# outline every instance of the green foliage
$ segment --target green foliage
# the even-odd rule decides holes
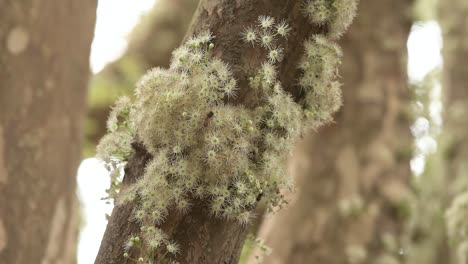
[[[129,56],[125,56],[113,63],[115,68],[111,71],[107,69],[98,74],[92,79],[90,91],[88,98],[88,103],[90,108],[102,107],[106,107],[110,105],[121,96],[131,94],[134,81],[139,79],[139,78],[144,71],[141,67],[136,59]]]
[[[248,235],[246,240],[239,260],[239,264],[245,264],[249,263],[249,259],[252,252],[256,252],[258,253],[254,256],[255,260],[255,263],[262,263],[263,259],[263,257],[270,254],[271,252],[271,248],[264,244],[264,241],[252,235]]]
[[[276,23],[273,17],[260,16],[256,25],[246,28],[243,34],[244,41],[264,50],[265,60],[254,76],[250,77],[248,87],[242,87],[253,91],[254,102],[248,108],[242,105],[229,103],[239,89],[237,82],[230,71],[232,66],[213,56],[214,38],[210,32],[205,32],[193,37],[173,52],[173,58],[169,69],[156,68],[151,70],[138,82],[133,102],[126,96],[117,102],[107,124],[109,134],[105,136],[98,146],[98,156],[105,161],[112,175],[109,197],[116,200],[117,205],[135,202],[133,220],[141,225],[141,234],[130,238],[127,247],[139,247],[144,260],[159,259],[179,253],[179,246],[157,227],[163,222],[172,209],[186,214],[195,200],[202,200],[208,203],[211,215],[218,218],[235,220],[244,225],[253,219],[253,210],[260,200],[271,209],[281,206],[284,202],[282,193],[292,187],[291,181],[285,176],[284,164],[293,144],[306,129],[313,128],[331,120],[331,116],[341,105],[340,84],[335,81],[341,54],[338,46],[323,36],[315,35],[304,42],[304,54],[299,67],[303,73],[299,82],[305,92],[304,101],[295,102],[289,93],[284,90],[278,78],[277,65],[283,58],[283,45],[291,28],[283,21]],[[119,190],[121,169],[132,152],[132,140],[140,141],[153,158],[145,166],[144,175],[135,183],[124,190]],[[157,249],[166,252],[161,256],[153,256]]]

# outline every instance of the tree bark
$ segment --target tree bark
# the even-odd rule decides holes
[[[135,82],[149,69],[155,67],[168,67],[170,61],[171,53],[180,43],[184,37],[194,12],[198,4],[199,0],[159,0],[155,5],[151,11],[143,18],[130,35],[127,49],[124,55],[116,61],[109,64],[100,72],[92,78],[90,89],[90,105],[88,111],[88,127],[86,131],[85,148],[85,155],[94,157],[96,145],[106,132],[106,120],[110,111],[110,106],[114,103],[118,96],[125,94],[132,94]]]
[[[0,15],[2,22],[0,29],[0,80],[0,104],[3,108],[0,112],[0,263],[73,263],[75,255],[74,251],[79,220],[75,190],[76,171],[80,160],[80,149],[82,121],[85,114],[86,89],[89,75],[89,56],[95,21],[96,1],[92,0],[79,1],[67,0],[58,2],[25,0],[21,1],[0,0]]]
[[[448,187],[446,190],[447,194],[444,201],[446,206],[450,206],[450,201],[457,195],[466,191],[467,185],[468,168],[467,164],[468,158],[468,120],[465,115],[468,111],[468,68],[466,64],[468,57],[468,4],[462,0],[449,0],[439,2],[439,15],[443,36],[443,65],[442,78],[444,113],[443,112],[444,123],[443,132],[441,137],[444,141],[442,147],[442,154],[445,167],[444,180]],[[442,253],[448,263],[466,263],[467,252],[459,252],[465,256],[457,256],[457,250],[458,242],[445,240],[446,251]]]
[[[291,205],[274,215],[266,217],[259,235],[272,250],[270,255],[264,257],[264,263],[325,263],[329,264],[358,263],[378,263],[379,258],[399,259],[399,238],[404,226],[405,209],[408,208],[411,151],[412,139],[410,134],[409,101],[406,67],[406,43],[412,22],[409,15],[412,1],[406,0],[361,0],[358,15],[340,43],[345,54],[340,72],[344,83],[343,89],[344,105],[335,119],[336,123],[321,129],[316,133],[308,135],[303,142],[299,143],[290,165],[297,182],[298,192]],[[254,252],[250,262],[255,264],[259,252]]]
[[[284,53],[286,58],[279,66],[278,70],[280,82],[298,99],[301,95],[296,80],[300,73],[296,67],[302,52],[301,42],[314,34],[325,32],[325,27],[309,26],[309,22],[301,13],[301,1],[292,1],[274,0],[262,1],[246,0],[240,1],[220,0],[203,0],[199,6],[187,35],[190,36],[194,33],[209,29],[216,36],[215,41],[214,56],[222,59],[230,65],[241,89],[235,103],[250,107],[253,99],[248,89],[248,77],[254,76],[264,58],[257,52],[245,49],[246,45],[242,40],[240,34],[245,27],[255,22],[260,15],[270,15],[278,19],[285,18],[295,29],[288,38],[288,43],[285,47]],[[170,213],[162,228],[169,237],[181,244],[181,251],[176,260],[182,263],[237,263],[246,233],[246,227],[242,226],[235,222],[209,217],[206,201],[196,201],[190,212],[186,215],[180,215],[174,211]],[[133,204],[114,208],[95,263],[124,263],[122,246],[130,235],[138,230],[138,226],[129,220]],[[126,167],[123,188],[141,176],[143,172],[145,161],[150,158],[146,151],[137,144],[135,146],[136,153],[130,159]]]

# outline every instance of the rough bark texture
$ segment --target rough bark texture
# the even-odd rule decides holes
[[[449,142],[444,144],[443,155],[445,163],[445,173],[444,178],[449,187],[447,194],[449,201],[457,194],[466,191],[468,184],[467,180],[468,176],[468,120],[466,116],[468,112],[468,68],[466,64],[468,60],[468,3],[463,0],[449,0],[439,2],[439,12],[443,35],[443,58],[444,62],[443,67],[442,81],[443,85],[443,100],[445,112],[443,113],[444,125],[442,136]],[[452,244],[445,253],[447,263],[462,263],[456,256],[456,247]]]
[[[280,80],[296,97],[300,96],[299,89],[296,85],[296,78],[299,74],[297,63],[302,51],[301,42],[314,33],[324,31],[320,28],[311,26],[300,11],[301,1],[270,0],[266,1],[242,0],[203,0],[198,8],[187,36],[195,32],[208,29],[216,35],[214,52],[215,56],[221,58],[232,66],[235,75],[241,89],[236,103],[249,107],[251,100],[247,86],[247,78],[254,75],[265,58],[259,52],[252,49],[248,49],[249,45],[242,42],[240,35],[244,27],[256,21],[259,15],[271,15],[278,19],[285,18],[295,29],[288,38],[288,43],[285,47],[285,59],[279,66]],[[246,227],[241,226],[234,222],[208,217],[205,201],[197,201],[191,211],[185,216],[172,212],[162,228],[171,238],[181,244],[181,253],[176,259],[181,263],[237,263],[246,233]],[[124,207],[114,208],[95,263],[124,263],[122,246],[131,233],[137,229],[136,225],[129,220],[131,205]],[[136,147],[137,153],[129,160],[124,181],[124,189],[127,182],[132,182],[143,173],[144,165],[144,160],[148,158],[145,150]]]
[[[0,103],[1,107],[0,116],[0,263],[73,263],[74,249],[78,225],[77,206],[75,187],[76,172],[80,159],[81,128],[85,110],[86,91],[89,74],[89,61],[90,47],[94,29],[96,1],[92,0],[39,1],[31,0],[14,1],[0,0],[0,16],[2,20],[0,27]]]
[[[124,55],[116,61],[109,64],[92,79],[90,90],[90,106],[88,112],[88,126],[86,132],[86,145],[85,154],[90,156],[94,155],[94,151],[98,142],[106,132],[106,120],[110,111],[110,106],[114,103],[118,96],[125,94],[131,94],[135,83],[141,75],[149,69],[155,67],[168,67],[170,61],[171,53],[181,42],[186,32],[199,0],[159,0],[153,8],[142,20],[136,27],[130,36],[128,47]]]
[[[341,70],[343,86],[344,106],[335,118],[336,122],[311,134],[297,146],[296,154],[291,162],[292,170],[297,180],[298,192],[291,205],[275,215],[266,217],[259,235],[272,250],[272,255],[266,256],[263,263],[325,263],[329,264],[358,263],[377,263],[377,259],[384,256],[398,259],[399,237],[404,225],[403,219],[409,191],[408,186],[410,174],[409,162],[412,142],[409,128],[411,123],[408,113],[409,94],[406,70],[406,43],[411,25],[409,14],[412,1],[406,0],[360,0],[358,15],[341,42],[344,52],[344,59]],[[253,256],[251,263],[257,263]]]

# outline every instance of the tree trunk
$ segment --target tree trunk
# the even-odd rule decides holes
[[[444,126],[442,135],[445,142],[443,152],[443,156],[445,163],[445,173],[444,178],[449,187],[447,193],[450,201],[455,196],[467,191],[468,184],[466,180],[468,176],[468,120],[465,115],[468,111],[468,68],[466,64],[468,57],[468,4],[462,0],[450,0],[439,2],[439,13],[443,36],[443,66],[442,79],[444,111],[443,115],[444,121]],[[455,263],[459,264],[466,263],[468,254],[466,247],[465,248],[459,247],[461,242],[457,235],[448,242],[450,246],[444,255],[449,259],[446,263]],[[447,219],[449,227],[449,235],[452,228],[459,229],[460,227],[450,227],[451,217],[456,218],[454,215],[447,215]],[[455,233],[462,233],[456,229]],[[458,208],[462,210],[467,209]]]
[[[298,144],[296,152],[291,162],[291,169],[296,177],[298,192],[291,205],[275,215],[266,217],[259,235],[272,250],[270,255],[264,257],[264,263],[325,263],[329,264],[358,263],[379,263],[378,259],[399,259],[399,238],[404,225],[405,211],[408,207],[411,150],[412,140],[410,133],[409,102],[406,67],[406,43],[412,22],[409,15],[412,1],[404,0],[387,0],[381,1],[361,0],[358,15],[341,42],[344,52],[344,58],[340,72],[344,83],[343,91],[344,105],[335,119],[335,124],[319,129],[318,133],[311,134]],[[256,263],[253,256],[250,263]]]
[[[246,0],[242,1],[218,0],[203,0],[197,10],[187,36],[209,29],[216,36],[213,54],[233,66],[232,69],[240,87],[239,95],[233,104],[240,104],[248,108],[252,106],[255,102],[248,84],[248,77],[255,76],[263,55],[256,52],[244,52],[245,46],[240,35],[244,28],[254,23],[260,15],[270,15],[278,19],[285,18],[295,29],[288,38],[288,43],[285,47],[284,54],[285,60],[280,63],[278,68],[279,78],[284,86],[293,94],[296,99],[300,99],[302,95],[297,84],[297,79],[300,73],[297,68],[298,62],[303,50],[300,43],[314,34],[326,34],[327,26],[304,26],[309,24],[306,17],[301,14],[302,1],[290,1],[276,0],[262,1]],[[183,215],[171,210],[165,222],[161,227],[171,240],[177,241],[181,246],[181,253],[175,259],[181,263],[237,263],[246,233],[246,227],[232,221],[218,219],[209,216],[206,200],[196,200],[188,214]],[[134,204],[114,208],[95,263],[125,263],[122,246],[131,234],[138,233],[139,226],[129,220]],[[136,181],[143,174],[146,161],[151,158],[147,151],[138,143],[133,145],[135,153],[129,160],[125,170],[124,187]]]
[[[86,91],[89,74],[89,57],[95,22],[96,2],[92,0],[78,1],[69,0],[57,2],[53,1],[16,1],[0,0],[0,14],[2,21],[0,28],[0,80],[0,104],[2,108],[0,117],[0,263],[73,263],[75,255],[75,245],[79,219],[75,189],[76,172],[80,159],[81,128],[85,110]]]
[[[450,140],[450,144],[446,152],[447,176],[454,180],[466,178],[468,170],[466,163],[468,159],[468,120],[465,115],[468,109],[468,89],[466,88],[468,81],[468,67],[466,67],[466,62],[468,58],[468,6],[465,1],[459,0],[444,1],[440,3],[440,18],[443,35],[443,57],[444,61],[442,78],[443,84],[443,100],[445,108],[444,117],[444,131],[449,134]]]
[[[132,95],[134,85],[138,79],[149,69],[155,67],[168,67],[170,61],[171,53],[181,42],[186,32],[199,0],[160,0],[135,28],[129,38],[129,43],[126,51],[124,55],[116,61],[109,64],[100,72],[92,78],[90,90],[90,103],[88,111],[88,126],[86,132],[85,151],[85,155],[94,157],[96,145],[106,132],[106,120],[110,111],[110,106],[114,103],[118,96],[125,94]]]

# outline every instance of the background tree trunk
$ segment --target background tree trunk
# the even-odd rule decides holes
[[[301,13],[301,1],[290,1],[276,0],[262,1],[246,0],[242,1],[218,0],[203,0],[197,9],[194,20],[186,36],[191,36],[193,33],[208,29],[212,31],[216,37],[213,54],[233,66],[233,72],[241,88],[238,98],[235,103],[250,107],[253,99],[247,88],[249,76],[254,76],[264,58],[257,51],[245,50],[246,44],[242,42],[240,34],[245,27],[256,21],[259,15],[270,15],[278,19],[285,18],[295,29],[289,38],[284,51],[286,60],[279,64],[279,78],[284,86],[297,97],[300,95],[296,80],[299,74],[297,67],[298,60],[302,53],[301,42],[313,34],[324,33],[326,27],[308,26],[309,22]],[[162,228],[169,237],[181,244],[181,253],[176,259],[181,263],[237,263],[246,232],[246,228],[235,222],[208,217],[206,201],[194,201],[194,206],[187,215],[180,215],[176,212],[170,212],[169,216]],[[138,230],[138,226],[129,220],[133,204],[114,208],[95,263],[124,263],[122,246],[130,235]],[[150,158],[146,151],[137,144],[134,144],[136,152],[130,159],[125,170],[124,186],[136,181],[142,175],[146,161]]]
[[[468,68],[466,64],[468,60],[468,5],[465,1],[459,0],[448,0],[440,3],[440,19],[443,35],[443,56],[444,62],[442,78],[443,84],[443,96],[445,108],[444,117],[444,131],[448,133],[450,143],[445,154],[447,169],[446,175],[454,180],[465,180],[468,176],[468,120],[465,115],[468,111]],[[459,191],[464,190],[466,186],[458,186]]]
[[[86,92],[89,73],[89,56],[95,21],[96,1],[92,0],[78,1],[71,0],[59,1],[38,1],[28,0],[16,1],[0,0],[0,15],[2,22],[0,29],[0,103],[2,110],[0,114],[0,262],[20,264],[25,263],[72,263],[74,258],[75,243],[79,219],[75,189],[76,170],[80,159],[81,127],[85,111]]]
[[[427,131],[423,131],[419,128],[417,128],[418,120],[415,121],[415,141],[414,156],[424,156],[425,161],[423,173],[419,175],[412,175],[415,198],[412,210],[411,217],[404,235],[405,239],[405,263],[409,264],[418,263],[432,264],[449,263],[448,254],[447,234],[445,225],[444,216],[448,201],[447,192],[448,179],[445,178],[443,155],[445,137],[440,132],[440,126],[432,113],[433,97],[434,90],[439,83],[440,77],[440,69],[436,68],[425,76],[423,80],[410,84],[412,85],[414,113],[416,117],[426,119],[429,124]],[[437,141],[437,147],[438,151],[434,152],[428,153],[427,146],[421,146],[416,142],[423,137],[430,137]]]
[[[468,69],[467,65],[468,57],[468,2],[461,0],[448,0],[439,2],[439,13],[443,36],[443,66],[442,79],[444,111],[443,115],[444,119],[444,126],[443,130],[444,144],[442,150],[446,168],[444,177],[446,182],[449,186],[447,192],[449,201],[456,195],[466,191],[468,188],[468,167],[468,120],[466,116],[468,112]],[[465,263],[467,252],[464,252],[464,260],[458,259],[456,251],[457,248],[455,243],[451,243],[447,254],[445,254],[448,259],[447,263]]]
[[[186,32],[195,10],[198,4],[199,0],[159,0],[148,14],[143,17],[141,21],[135,28],[130,36],[127,49],[123,56],[114,62],[110,63],[100,72],[93,77],[90,88],[88,118],[87,122],[85,147],[84,151],[86,156],[94,156],[96,146],[99,141],[106,132],[106,120],[110,111],[110,107],[119,96],[132,94],[135,83],[148,69],[155,67],[168,67],[170,61],[171,53],[181,42]]]
[[[378,263],[379,258],[399,259],[399,237],[404,225],[404,218],[408,207],[410,171],[409,162],[411,157],[412,139],[410,134],[409,97],[406,66],[407,51],[406,44],[411,25],[410,13],[412,1],[406,0],[361,0],[358,15],[341,42],[345,54],[341,70],[343,85],[344,105],[335,119],[336,123],[321,129],[298,144],[296,154],[291,162],[292,170],[297,179],[298,193],[291,205],[273,216],[266,216],[259,235],[273,251],[271,255],[265,256],[264,263],[325,263],[329,264],[358,263]],[[251,262],[256,263],[254,256]]]

